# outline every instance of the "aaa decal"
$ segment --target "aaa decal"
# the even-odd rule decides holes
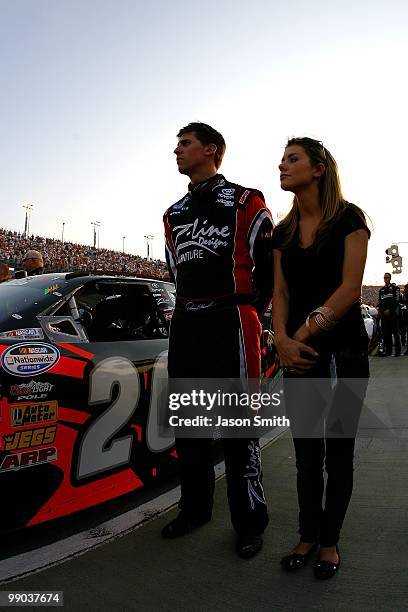
[[[33,376],[45,372],[54,366],[60,360],[60,353],[58,349],[52,345],[38,342],[39,343],[22,343],[11,347],[4,352],[1,359],[1,363],[4,370],[8,373],[14,376]]]
[[[58,418],[58,405],[56,400],[50,400],[50,401],[30,403],[26,404],[22,403],[18,404],[11,404],[10,423],[10,427],[22,427],[28,425],[35,424],[56,423]]]
[[[53,426],[17,431],[8,435],[7,434],[3,435],[4,445],[4,451],[10,451],[24,449],[39,446],[43,446],[53,443],[55,438],[57,426]]]
[[[57,450],[54,446],[40,449],[6,455],[1,461],[0,466],[0,473],[13,471],[41,464],[52,462],[57,460]]]

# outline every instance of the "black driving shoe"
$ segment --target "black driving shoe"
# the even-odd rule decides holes
[[[315,550],[317,545],[313,544],[308,553],[304,554],[296,553],[292,553],[282,558],[280,562],[281,566],[287,571],[295,571],[300,569],[304,567],[307,563],[307,562],[311,555]]]
[[[336,549],[339,559],[337,563],[332,562],[323,560],[318,560],[315,565],[314,570],[315,577],[321,580],[331,579],[337,572],[340,566],[340,557],[338,548],[336,546]]]
[[[207,517],[199,519],[190,517],[181,511],[178,516],[164,527],[161,533],[163,537],[167,539],[171,539],[181,537],[187,534],[195,529],[200,527],[206,523],[210,521],[211,517]]]
[[[263,540],[261,535],[254,536],[238,536],[236,545],[236,549],[237,553],[241,558],[248,559],[256,555],[261,549],[263,545]]]

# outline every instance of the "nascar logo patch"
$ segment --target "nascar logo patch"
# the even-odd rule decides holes
[[[22,343],[11,347],[4,352],[1,359],[1,365],[6,372],[14,376],[34,376],[50,369],[60,360],[60,353],[58,349],[52,345],[38,342],[39,343]]]

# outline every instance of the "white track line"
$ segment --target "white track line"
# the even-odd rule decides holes
[[[177,504],[180,497],[180,486],[177,487],[117,517],[92,528],[53,543],[0,561],[0,584],[14,581],[49,568],[86,553],[130,532],[142,526],[151,520],[164,513]],[[269,434],[261,439],[262,448],[271,442],[279,438],[287,429],[282,427],[274,430]],[[221,462],[214,467],[217,480],[225,474],[225,463]]]

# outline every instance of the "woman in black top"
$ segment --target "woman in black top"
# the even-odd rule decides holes
[[[361,286],[370,232],[361,209],[343,199],[335,160],[323,144],[310,138],[295,138],[288,141],[279,169],[282,189],[294,193],[292,209],[274,231],[275,287],[273,301],[273,320],[276,344],[285,378],[285,401],[291,424],[296,454],[300,541],[280,563],[289,571],[303,567],[310,552],[319,544],[320,548],[315,570],[316,577],[324,579],[335,575],[340,563],[337,543],[352,491],[353,481],[353,457],[356,431],[368,380],[368,340],[360,308]],[[324,509],[322,505],[324,491],[323,464],[326,468],[327,480]],[[333,390],[330,379],[335,364],[337,383]]]

